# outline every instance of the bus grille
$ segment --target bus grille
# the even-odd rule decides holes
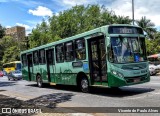
[[[136,64],[124,65],[123,64],[122,69],[127,70],[134,70],[145,69],[147,65],[145,64],[147,63],[142,63],[144,64]]]
[[[127,83],[137,83],[143,81],[147,78],[147,74],[145,74],[145,75],[133,77],[124,77],[124,79],[125,79]],[[137,82],[137,80],[138,80],[138,81]]]

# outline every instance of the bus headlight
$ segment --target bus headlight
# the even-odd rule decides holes
[[[113,70],[111,72],[112,74],[121,78],[125,77],[123,75],[123,74],[120,73],[120,72]]]

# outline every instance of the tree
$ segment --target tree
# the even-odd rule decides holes
[[[154,39],[154,34],[156,33],[156,29],[154,28],[155,24],[151,22],[151,20],[146,18],[145,16],[143,17],[139,20],[136,20],[137,25],[143,28],[143,29],[147,34],[150,39]]]
[[[17,46],[12,46],[8,48],[4,51],[3,60],[2,62],[4,63],[13,61],[20,60],[20,54],[19,47]]]
[[[13,38],[9,36],[5,36],[1,39],[0,43],[1,47],[0,45],[1,49],[0,54],[4,54],[3,55],[1,58],[3,59],[0,59],[2,64],[3,63],[4,63],[16,60],[20,60],[20,56],[19,58],[20,54],[20,50],[18,45],[17,47],[18,43],[18,42],[13,39]]]
[[[114,23],[121,24],[131,24],[132,20],[128,17],[130,16],[119,16],[121,15],[117,16],[115,14],[114,19]]]
[[[0,24],[0,38],[2,38],[5,34],[5,28],[1,26],[3,25]]]
[[[75,6],[70,9],[62,11],[64,12],[59,12],[59,14],[58,15],[54,15],[48,19],[49,24],[47,24],[43,19],[42,23],[37,25],[35,29],[33,29],[30,37],[29,38],[30,47],[32,48],[38,46],[51,42],[52,42],[65,38],[76,35],[77,34],[85,32],[95,28],[97,28],[104,25],[109,25],[114,23],[123,24],[129,24],[131,23],[131,19],[129,19],[129,17],[120,16],[116,16],[114,12],[112,11],[110,11],[103,6],[95,5],[90,5],[86,6],[82,5]]]
[[[36,47],[50,42],[51,40],[51,36],[50,32],[49,27],[45,21],[43,20],[41,24],[37,24],[36,28],[32,30],[32,32],[30,36],[29,37],[29,44],[30,48]]]

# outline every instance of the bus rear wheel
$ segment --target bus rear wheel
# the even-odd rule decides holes
[[[80,82],[80,85],[79,85],[82,92],[86,93],[89,92],[89,83],[87,79],[88,78],[82,78]]]
[[[40,75],[38,75],[37,78],[37,83],[38,87],[42,88],[43,87],[43,83],[42,79]]]

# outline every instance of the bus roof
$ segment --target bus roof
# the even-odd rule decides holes
[[[13,62],[5,63],[2,65],[13,63],[21,63],[21,61],[11,61]]]
[[[42,49],[46,47],[49,47],[60,44],[64,42],[70,41],[76,39],[86,37],[93,34],[100,33],[103,31],[100,31],[110,26],[124,26],[135,27],[139,27],[135,25],[123,24],[113,24],[111,25],[107,25],[97,28],[94,29],[83,33],[77,34],[77,35],[62,39],[62,40],[57,41],[53,42],[43,45],[37,47],[24,51],[21,52],[21,54],[28,53],[38,49]]]

